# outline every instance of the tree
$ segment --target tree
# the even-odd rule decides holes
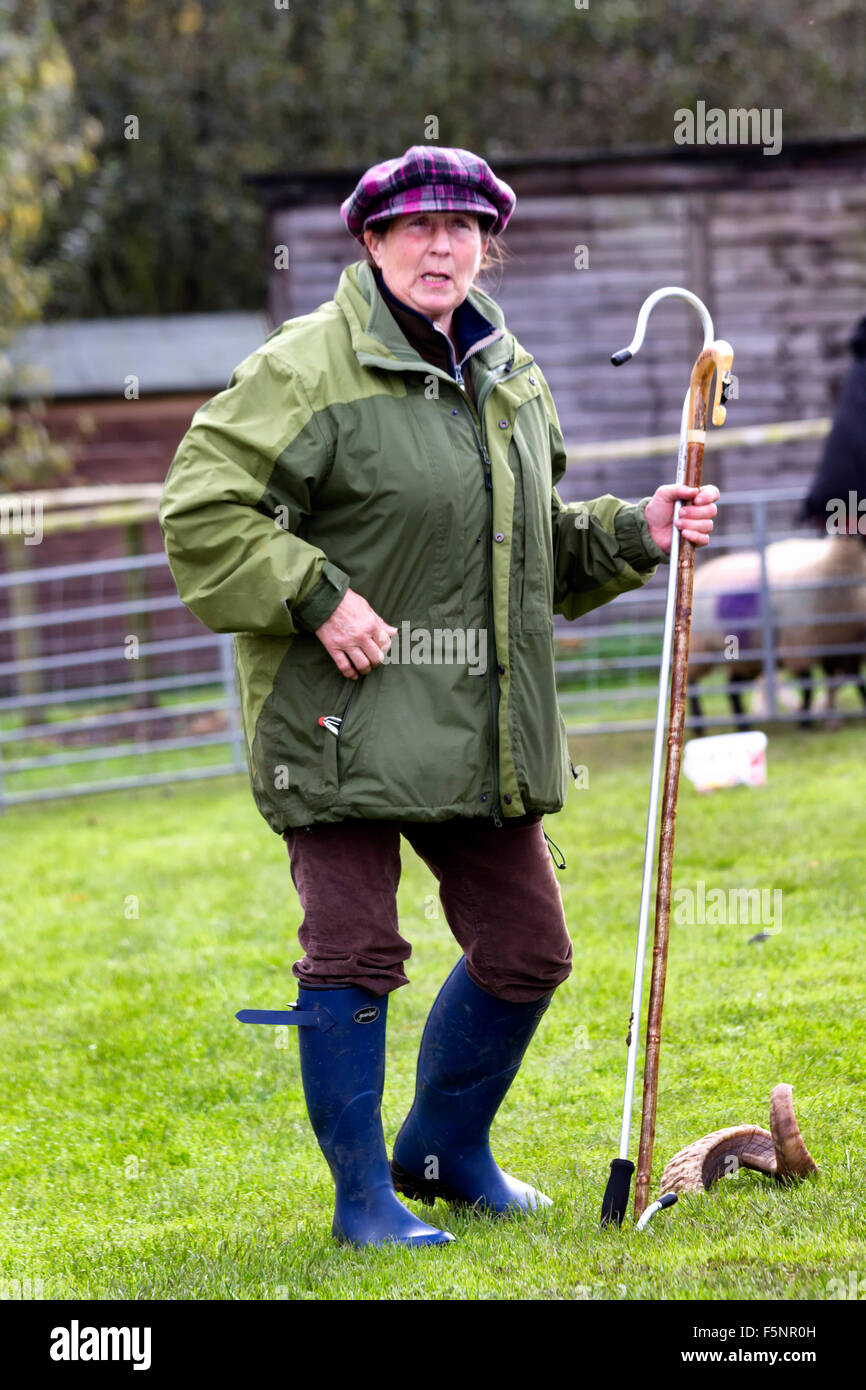
[[[54,0],[54,18],[76,69],[82,101],[106,132],[97,176],[64,204],[64,217],[47,227],[41,250],[53,278],[52,313],[76,315],[179,312],[259,307],[267,294],[263,211],[243,181],[244,173],[317,168],[358,168],[425,141],[427,117],[438,120],[438,143],[471,147],[495,160],[498,155],[658,144],[673,147],[675,111],[683,106],[783,108],[785,140],[862,130],[862,71],[866,62],[866,9],[854,0],[730,0],[714,9],[704,0],[589,0],[584,8],[569,0],[258,0],[219,0]]]
[[[0,0],[0,14],[4,27],[0,37],[0,487],[23,485],[63,470],[69,463],[67,450],[50,440],[44,423],[44,397],[28,368],[14,365],[4,350],[25,324],[38,320],[51,292],[50,272],[29,258],[42,229],[45,210],[59,203],[62,192],[95,167],[93,148],[99,136],[98,125],[91,117],[79,122],[73,107],[75,76],[43,0],[26,0],[20,4]]]

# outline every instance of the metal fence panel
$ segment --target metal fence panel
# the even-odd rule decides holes
[[[0,810],[10,805],[246,772],[247,763],[236,679],[233,636],[209,632],[195,619],[176,594],[164,551],[91,562],[14,568],[0,575]],[[104,776],[110,763],[119,764],[117,777]],[[130,574],[139,576],[134,587],[128,587]]]
[[[179,601],[163,551],[76,563],[13,568],[0,575],[0,806],[245,772],[248,765],[238,697],[233,637],[209,633]],[[859,669],[866,650],[866,581],[860,577],[796,580],[797,593],[848,588],[850,601],[834,594],[829,613],[808,620],[819,640],[794,646],[775,622],[766,551],[775,540],[812,536],[790,528],[802,487],[725,494],[709,556],[754,548],[760,557],[757,609],[737,619],[737,629],[748,644],[738,650],[741,674],[732,662],[722,686],[702,682],[702,668],[721,665],[720,653],[693,653],[689,693],[706,701],[749,691],[754,683],[748,673],[760,667],[768,706],[761,718],[786,723],[826,718],[810,696],[822,688],[832,705],[837,691],[858,678],[861,701],[832,712],[840,720],[863,717],[866,687]],[[667,573],[663,565],[650,583],[572,624],[556,619],[557,671],[562,709],[570,735],[652,730]],[[750,724],[756,716],[729,712],[690,713],[686,726],[692,730]],[[806,672],[797,680],[801,701],[809,692],[810,709],[789,709],[791,695],[777,664],[799,658]],[[850,640],[838,641],[838,625],[851,619]],[[112,763],[129,764],[107,779],[101,772]],[[822,640],[820,628],[837,626],[836,640]],[[823,663],[825,673],[814,678],[813,669]]]

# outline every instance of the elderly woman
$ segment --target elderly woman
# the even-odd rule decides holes
[[[563,807],[571,769],[554,677],[553,614],[573,619],[648,580],[670,551],[675,497],[687,499],[677,524],[697,546],[708,543],[718,490],[665,486],[636,506],[608,496],[564,507],[555,489],[567,464],[557,413],[542,370],[506,327],[499,306],[474,284],[491,246],[515,209],[514,193],[480,158],[462,149],[414,146],[402,157],[371,167],[342,206],[343,219],[368,256],[344,269],[333,301],[282,325],[237,369],[225,390],[198,409],[169,471],[159,512],[166,548],[181,598],[211,630],[233,633],[253,793],[261,814],[285,841],[303,913],[296,1022],[306,1106],[336,1186],[333,1234],[354,1244],[441,1244],[454,1237],[418,1219],[396,1193],[432,1204],[436,1198],[505,1214],[550,1204],[539,1191],[498,1169],[488,1146],[490,1126],[553,992],[571,971],[572,949],[540,818]],[[388,995],[405,983],[410,944],[399,933],[396,907],[401,834],[430,868],[461,956],[434,1003],[421,1040],[415,1100],[388,1163],[381,1119]]]

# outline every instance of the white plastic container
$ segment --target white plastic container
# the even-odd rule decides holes
[[[683,771],[699,791],[704,792],[719,788],[743,784],[750,786],[763,786],[767,779],[766,750],[768,737],[761,731],[750,731],[689,740],[684,747]]]

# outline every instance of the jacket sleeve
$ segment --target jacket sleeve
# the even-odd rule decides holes
[[[652,577],[659,563],[668,563],[669,556],[653,541],[645,515],[650,496],[633,505],[607,494],[590,501],[563,504],[555,488],[566,472],[566,454],[562,433],[552,397],[545,381],[544,386],[548,410],[552,472],[551,519],[552,523],[554,612],[573,620],[615,598],[618,594],[640,587]]]
[[[157,513],[171,570],[181,599],[211,631],[286,637],[298,631],[314,631],[333,613],[350,583],[348,576],[298,533],[311,512],[315,487],[327,474],[333,460],[333,446],[311,406],[299,376],[268,342],[239,365],[225,389],[199,407],[173,458]]]

